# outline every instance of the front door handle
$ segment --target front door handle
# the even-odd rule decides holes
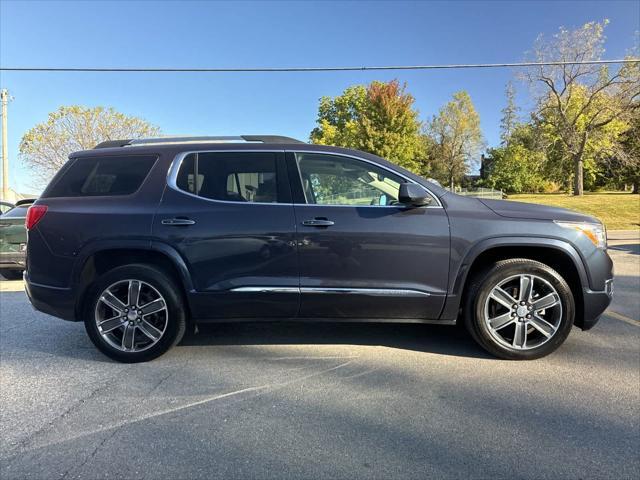
[[[302,225],[306,226],[319,227],[326,227],[334,225],[334,222],[330,220],[326,219],[315,218],[317,219],[308,220],[302,221]]]
[[[183,226],[194,225],[196,222],[193,220],[186,218],[171,218],[167,219],[163,219],[161,222],[162,225],[173,226]]]

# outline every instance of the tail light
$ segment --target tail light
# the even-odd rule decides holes
[[[48,207],[45,205],[33,205],[28,208],[25,220],[25,226],[27,230],[33,229],[37,224],[45,215]]]

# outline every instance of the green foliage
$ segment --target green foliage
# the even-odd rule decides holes
[[[116,111],[112,108],[96,107],[92,108],[80,106],[62,106],[57,111],[50,113],[46,121],[35,126],[23,135],[19,148],[22,161],[31,168],[34,173],[34,180],[40,184],[46,184],[59,168],[67,161],[69,154],[75,151],[90,149],[102,141],[157,136],[160,132],[158,128],[137,117],[129,116]]]
[[[489,149],[487,159],[491,166],[489,175],[484,183],[487,187],[502,190],[508,193],[539,192],[545,191],[549,185],[542,173],[544,153],[530,150],[519,144],[512,144],[508,146]]]
[[[508,193],[539,192],[546,191],[551,188],[551,182],[547,181],[545,172],[546,156],[544,151],[537,146],[537,133],[534,127],[528,124],[521,124],[514,127],[512,134],[506,140],[506,145],[496,148],[489,149],[485,163],[485,173],[486,177],[482,184],[488,187],[502,190]]]
[[[480,124],[480,118],[467,91],[461,91],[454,94],[452,100],[446,104],[432,120],[429,126],[428,134],[432,140],[429,154],[432,176],[453,189],[455,183],[459,183],[464,175],[468,173],[484,142]]]
[[[602,162],[601,174],[599,180],[599,186],[610,188],[621,188],[629,185],[633,186],[634,193],[639,193],[640,179],[640,105],[637,105],[633,112],[633,116],[629,123],[629,128],[621,135],[620,147],[616,155]]]
[[[424,143],[420,134],[421,124],[418,118],[418,112],[413,108],[414,98],[405,91],[407,85],[401,85],[395,80],[388,83],[375,81],[367,86],[358,85],[347,88],[342,95],[335,97],[321,97],[316,127],[311,133],[310,138],[313,143],[354,148],[378,155],[414,172],[421,172],[424,158]]]

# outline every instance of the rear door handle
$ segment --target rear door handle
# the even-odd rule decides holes
[[[193,220],[186,218],[172,218],[168,219],[162,219],[161,224],[169,226],[183,226],[194,225],[196,222]]]
[[[318,218],[310,220],[306,220],[302,222],[302,225],[306,226],[319,227],[326,227],[334,225],[334,222],[330,220],[326,219],[321,219]]]

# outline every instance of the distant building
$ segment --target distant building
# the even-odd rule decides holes
[[[482,179],[486,179],[491,167],[491,159],[486,157],[484,154],[481,154],[480,165],[480,178]]]

